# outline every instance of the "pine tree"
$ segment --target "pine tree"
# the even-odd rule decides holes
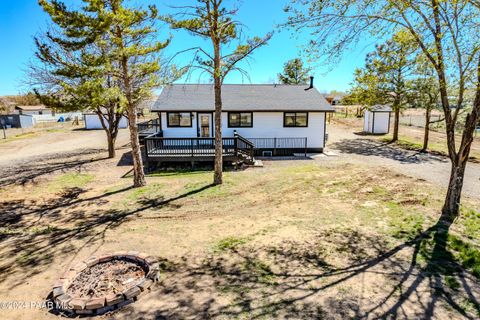
[[[222,51],[230,46],[232,42],[239,39],[240,23],[232,18],[238,11],[235,9],[228,9],[222,6],[222,0],[197,0],[198,4],[179,8],[182,14],[186,19],[179,20],[173,15],[163,17],[163,20],[169,23],[173,29],[184,29],[194,35],[210,41],[212,45],[210,49],[196,48],[191,48],[198,53],[194,62],[190,65],[190,69],[200,69],[207,72],[212,76],[214,84],[215,100],[215,161],[214,184],[222,184],[223,161],[222,157],[223,153],[221,124],[222,102],[221,92],[224,79],[231,71],[245,72],[236,65],[241,61],[250,56],[254,50],[266,44],[273,34],[267,34],[264,38],[255,37],[237,45],[235,50],[227,54],[222,54]],[[199,56],[203,53],[203,57]]]
[[[108,77],[108,82],[111,86],[107,92],[107,96],[118,102],[124,108],[129,120],[130,140],[132,151],[133,165],[134,187],[140,187],[146,184],[137,129],[137,108],[141,102],[149,96],[153,88],[157,87],[161,84],[159,52],[169,44],[169,40],[163,42],[155,40],[157,31],[155,27],[158,16],[158,12],[155,6],[150,6],[146,9],[125,6],[126,0],[82,0],[83,5],[80,9],[68,11],[64,3],[54,0],[50,1],[40,0],[40,4],[62,30],[67,38],[63,39],[54,39],[59,43],[65,39],[64,45],[69,47],[71,51],[80,52],[80,56],[86,55],[86,60],[95,65]],[[91,82],[82,83],[89,91],[96,84]],[[90,44],[95,44],[95,49],[93,55],[88,49]],[[52,56],[58,56],[57,52],[52,52]],[[80,65],[79,71],[83,70]]]
[[[305,68],[303,62],[300,58],[296,58],[288,61],[284,64],[283,73],[278,74],[278,80],[283,84],[307,84],[309,79],[309,74],[312,68]]]

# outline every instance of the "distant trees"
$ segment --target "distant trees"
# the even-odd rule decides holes
[[[285,63],[283,68],[283,72],[278,74],[278,79],[280,83],[285,84],[307,84],[310,76],[311,68],[304,67],[303,61],[299,58],[295,58],[290,60]]]
[[[82,0],[82,6],[78,9],[69,10],[63,2],[40,0],[40,5],[50,16],[57,28],[58,34],[46,33],[44,40],[37,38],[37,56],[42,63],[37,71],[44,72],[45,78],[51,77],[59,90],[54,95],[47,90],[38,95],[52,105],[74,107],[91,106],[103,115],[108,114],[112,116],[109,120],[113,125],[125,111],[128,116],[133,163],[133,186],[138,187],[146,184],[137,129],[137,108],[141,102],[149,96],[152,89],[161,85],[162,73],[159,52],[168,45],[170,41],[158,41],[155,27],[158,16],[156,6],[150,6],[146,9],[127,7],[124,0],[106,0],[102,1]]]
[[[203,48],[195,47],[190,49],[196,52],[194,62],[187,68],[199,70],[208,74],[213,78],[215,99],[215,160],[214,185],[223,184],[223,150],[221,125],[222,103],[222,85],[227,75],[232,71],[237,71],[246,74],[237,64],[247,58],[257,49],[265,45],[273,34],[268,34],[262,38],[256,36],[241,42],[240,35],[241,23],[234,19],[238,9],[232,8],[227,8],[222,4],[223,0],[196,0],[197,4],[178,8],[182,19],[177,19],[175,15],[164,16],[163,20],[169,23],[173,29],[183,29],[210,42],[211,46]],[[235,40],[239,42],[231,52],[223,53]]]
[[[453,1],[375,0],[371,1],[349,0],[316,0],[312,1],[292,0],[292,5],[285,9],[290,12],[289,25],[295,28],[310,28],[316,37],[309,42],[331,61],[339,58],[345,50],[355,44],[365,34],[377,34],[380,38],[397,31],[402,27],[410,34],[414,42],[434,70],[440,94],[440,100],[445,119],[448,153],[452,164],[449,185],[442,211],[441,222],[449,227],[458,216],[465,171],[470,152],[475,127],[480,117],[480,41],[478,35],[478,22],[480,18],[480,5],[478,1]],[[476,94],[470,111],[464,121],[460,120],[459,113],[465,106],[465,91],[470,84]],[[456,141],[457,125],[461,130],[460,144]]]
[[[24,94],[5,96],[0,97],[0,112],[4,113],[8,113],[13,112],[13,108],[20,105],[27,106],[31,106],[40,104],[40,102],[36,96],[33,92],[29,92]]]
[[[403,29],[394,35],[391,39],[382,44],[377,46],[375,51],[367,54],[365,68],[355,70],[355,79],[353,92],[356,93],[358,101],[365,105],[370,106],[377,104],[390,104],[394,113],[394,125],[392,142],[398,141],[400,112],[406,105],[408,101],[408,95],[412,83],[410,78],[415,66],[415,58],[414,54],[416,47],[410,34]]]
[[[435,71],[424,58],[423,55],[417,55],[416,64],[414,74],[415,78],[412,80],[411,89],[409,96],[410,104],[418,108],[425,109],[425,116],[424,139],[422,149],[423,152],[427,151],[429,142],[429,138],[431,119],[431,114],[433,110],[440,109],[440,93],[438,84],[435,78]]]

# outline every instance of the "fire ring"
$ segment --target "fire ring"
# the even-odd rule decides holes
[[[57,310],[72,315],[98,315],[118,309],[137,300],[140,295],[149,291],[151,287],[159,278],[159,264],[157,259],[144,253],[130,251],[128,252],[117,252],[97,257],[92,257],[73,266],[53,285],[52,296]]]

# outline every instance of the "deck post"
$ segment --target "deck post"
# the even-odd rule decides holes
[[[309,138],[305,137],[305,159],[307,156],[307,142],[308,140],[307,139]]]
[[[194,146],[193,139],[190,139],[191,147],[191,156],[193,160],[194,154]],[[193,164],[193,161],[192,162]]]
[[[236,159],[238,156],[238,139],[237,135],[235,135],[234,140],[234,155]]]
[[[276,156],[276,151],[277,143],[277,139],[278,138],[274,137],[274,143],[273,156]]]
[[[149,168],[149,157],[148,152],[149,154],[148,149],[149,149],[148,146],[148,142],[149,142],[148,138],[145,138],[144,140],[145,156],[146,154],[145,158],[146,162],[146,167]]]

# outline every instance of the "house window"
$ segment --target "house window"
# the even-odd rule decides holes
[[[183,113],[177,112],[167,113],[167,126],[170,127],[192,127],[192,120],[191,113],[189,112],[181,112]]]
[[[253,113],[251,112],[229,112],[228,115],[228,126],[231,127],[252,127],[253,125]]]
[[[284,113],[284,127],[308,127],[308,113],[304,112],[288,112]]]

